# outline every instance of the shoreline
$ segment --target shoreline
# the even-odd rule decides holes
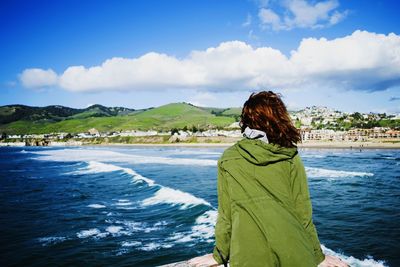
[[[156,146],[163,147],[227,147],[231,146],[235,144],[235,142],[218,142],[212,143],[202,142],[184,143],[186,142],[172,143],[96,143],[91,143],[75,142],[77,141],[69,143],[67,142],[52,142],[47,146],[52,147],[61,147],[84,146],[102,146],[107,147],[105,146],[148,147],[152,147]],[[393,143],[389,142],[373,142],[369,141],[357,142],[343,142],[321,141],[315,141],[313,142],[306,142],[298,144],[298,148],[303,149],[315,148],[316,149],[352,149],[356,150],[371,149],[400,149],[400,142]],[[0,143],[0,147],[12,146],[13,147],[25,147],[25,144],[21,142],[11,142],[7,143]]]
[[[400,149],[400,143],[379,143],[369,142],[357,143],[325,142],[309,142],[305,143],[296,144],[298,148],[307,148],[330,149],[352,149],[356,150],[361,149]],[[154,143],[152,144],[147,143],[129,144],[110,143],[108,144],[97,144],[93,146],[124,146],[149,147],[153,146],[172,147],[230,147],[236,143],[181,143],[159,144]],[[85,144],[82,146],[92,146],[92,144]]]
[[[308,142],[298,144],[298,148],[308,148],[331,149],[386,149],[400,149],[400,143],[379,143],[371,142],[353,143],[331,142]],[[228,147],[233,145],[236,143],[170,143],[166,144],[166,143],[161,144],[151,143],[122,144],[118,143],[106,143],[104,144],[97,144],[93,146],[126,146],[149,147],[153,146],[174,147]],[[85,144],[82,146],[92,146],[91,144]]]

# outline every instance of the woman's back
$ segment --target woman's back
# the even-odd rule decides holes
[[[230,266],[303,266],[307,267],[316,266],[323,260],[323,256],[311,217],[311,206],[306,178],[303,165],[295,147],[287,148],[278,145],[265,143],[259,140],[243,139],[225,151],[218,163],[218,195],[219,201],[218,220],[215,232],[217,241],[214,253],[216,258],[229,258]]]
[[[252,94],[243,106],[240,123],[241,130],[245,138],[226,150],[218,162],[218,215],[215,230],[215,245],[212,253],[203,257],[194,258],[191,262],[197,266],[210,263],[212,265],[230,262],[230,266],[251,267],[311,267],[316,266],[322,262],[326,266],[339,266],[344,267],[348,265],[331,256],[327,257],[323,254],[315,227],[312,221],[312,208],[305,169],[297,150],[296,144],[301,141],[301,135],[294,125],[284,104],[279,95],[269,91],[264,91],[256,94]]]

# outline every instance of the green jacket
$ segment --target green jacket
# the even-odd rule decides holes
[[[312,220],[312,208],[305,169],[296,147],[292,148],[286,148],[278,145],[245,138],[225,150],[218,162],[217,190],[218,194],[218,215],[215,230],[215,244],[213,252],[214,258],[220,265],[229,260],[230,267],[271,267],[275,266],[288,267],[311,267],[316,266],[324,260],[325,256],[322,251],[316,230]]]

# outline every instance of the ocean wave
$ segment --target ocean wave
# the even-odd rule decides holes
[[[124,227],[118,226],[108,226],[106,229],[106,231],[112,234],[118,234],[123,228]]]
[[[378,260],[378,261],[374,260],[372,257],[368,256],[367,255],[367,259],[360,260],[352,256],[347,256],[343,254],[339,253],[336,252],[328,248],[322,244],[321,243],[321,247],[325,255],[330,255],[335,256],[340,258],[348,264],[349,266],[354,267],[389,267],[387,266],[385,261]]]
[[[154,231],[161,230],[165,227],[164,226],[168,224],[166,221],[161,221],[154,223],[156,224],[150,225],[149,223],[143,222],[139,222],[126,220],[120,221],[122,220],[114,220],[116,221],[110,220],[106,220],[107,223],[115,224],[119,225],[118,227],[125,229],[124,231],[128,231],[129,232],[128,236],[129,235],[134,232],[143,232],[148,233]],[[124,227],[119,226],[121,225]],[[121,230],[123,229],[118,229]]]
[[[59,236],[49,236],[51,237],[46,237],[38,238],[38,240],[41,244],[42,242],[42,246],[46,246],[53,245],[63,242],[69,239],[70,238]]]
[[[164,226],[168,224],[166,221],[159,221],[153,224],[151,224],[144,222],[139,222],[124,220],[118,220],[108,219],[104,221],[110,226],[106,226],[102,232],[99,228],[93,228],[77,232],[76,235],[79,239],[83,239],[90,238],[99,239],[104,238],[110,236],[116,237],[123,236],[132,236],[136,232],[141,232],[148,233],[154,231],[160,230],[164,228]],[[67,239],[66,237],[62,239],[57,237],[50,237],[48,238],[39,240],[42,242],[51,243],[60,242]]]
[[[138,241],[125,241],[121,243],[121,246],[124,247],[134,247],[141,246],[142,244],[142,242]]]
[[[91,161],[112,162],[120,162],[138,164],[155,164],[178,165],[201,166],[217,166],[217,160],[205,159],[179,158],[174,158],[143,155],[135,155],[105,150],[91,149],[60,149],[58,150],[36,151],[33,153],[40,156],[35,159],[42,160],[68,162],[84,161],[87,162]]]
[[[199,205],[203,204],[204,205],[211,206],[211,204],[203,199],[196,197],[189,193],[167,187],[161,186],[159,190],[152,196],[142,201],[141,204],[142,206],[146,206],[165,203],[173,205],[180,205],[179,209],[184,209],[195,205]]]
[[[317,154],[313,155],[315,154],[303,154],[302,153],[301,158],[326,158],[326,155],[321,155]]]
[[[114,205],[119,206],[130,206],[134,203],[130,202],[118,202]]]
[[[150,242],[140,247],[139,249],[145,251],[151,251],[158,250],[162,248],[170,248],[174,245],[172,244],[166,244],[162,243]]]
[[[142,231],[145,229],[144,223],[140,222],[130,221],[125,220],[123,221],[118,221],[114,222],[117,223],[125,225],[131,232],[135,232]]]
[[[106,206],[101,204],[91,204],[86,207],[88,207],[96,209],[106,208]]]
[[[97,239],[104,238],[110,235],[115,237],[118,236],[124,235],[128,236],[132,235],[132,232],[124,229],[123,227],[115,225],[112,225],[105,228],[105,231],[101,232],[98,228],[94,228],[86,230],[81,230],[80,232],[76,233],[76,236],[81,239],[89,238],[93,238]]]
[[[190,231],[184,232],[175,232],[165,240],[170,241],[176,243],[184,243],[202,240],[209,243],[214,242],[214,238],[215,226],[217,218],[217,214],[218,214],[217,210],[209,210],[198,216],[196,220]]]
[[[203,239],[208,242],[213,242],[214,238],[214,230],[217,218],[218,213],[217,210],[209,210],[204,213],[196,219],[194,226],[192,228],[192,236],[198,238]]]
[[[116,255],[119,256],[130,252],[132,248],[137,249],[135,250],[149,251],[153,251],[158,250],[164,248],[171,248],[174,244],[169,243],[155,242],[144,243],[140,241],[125,241],[121,243],[121,248],[118,250]]]
[[[75,174],[86,174],[104,172],[122,171],[132,176],[135,181],[142,181],[146,182],[150,186],[155,186],[159,188],[154,195],[141,201],[141,206],[147,206],[164,203],[174,205],[180,205],[180,209],[184,209],[196,205],[204,205],[211,206],[211,204],[203,199],[196,197],[192,194],[168,187],[157,184],[153,180],[143,176],[137,173],[133,170],[129,168],[122,167],[111,164],[94,161],[89,161],[87,166],[78,171],[72,172]],[[129,202],[129,200],[122,200],[124,201],[119,201],[114,205],[121,206],[129,206],[134,203]]]
[[[106,172],[122,171],[132,176],[135,182],[139,181],[143,181],[147,183],[150,187],[154,185],[154,181],[148,178],[144,177],[137,173],[133,170],[129,168],[126,168],[111,164],[108,164],[96,161],[89,161],[87,166],[79,170],[72,172],[72,174],[88,174]]]
[[[101,236],[101,232],[100,230],[96,228],[91,228],[93,229],[83,230],[81,231],[76,234],[78,238],[82,238],[95,237],[99,237]]]
[[[309,167],[305,167],[306,172],[308,177],[322,177],[333,178],[354,177],[374,176],[374,174],[369,172],[358,172],[350,171],[334,170],[321,168]]]
[[[160,226],[164,226],[170,224],[166,221],[164,220],[162,221],[157,222],[153,225],[157,227]]]
[[[120,256],[125,254],[131,252],[131,249],[134,248],[142,247],[142,242],[138,241],[123,241],[121,244],[121,248],[119,248],[116,252],[116,256]]]

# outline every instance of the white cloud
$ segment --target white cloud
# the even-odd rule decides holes
[[[348,15],[349,11],[347,10],[343,12],[340,12],[336,11],[330,16],[329,21],[329,25],[334,25],[340,22]]]
[[[20,80],[25,87],[30,88],[41,88],[50,86],[57,85],[58,81],[58,77],[57,75],[53,70],[49,69],[45,70],[37,68],[33,68],[29,69],[25,69],[19,76]]]
[[[254,32],[251,28],[251,30],[249,30],[247,37],[248,35],[248,39],[253,40],[257,40],[259,39],[258,35],[254,34]]]
[[[169,55],[152,52],[137,58],[112,58],[105,61],[102,65],[90,67],[78,66],[71,66],[58,76],[51,70],[27,69],[20,75],[22,83],[28,87],[37,87],[53,85],[57,83],[62,88],[72,91],[109,91],[118,90],[123,91],[173,89],[192,89],[199,90],[203,89],[216,92],[259,90],[269,88],[277,88],[290,91],[299,90],[325,90],[330,88],[369,91],[383,90],[400,85],[400,36],[393,33],[387,35],[372,33],[364,31],[357,31],[350,35],[332,40],[311,38],[303,39],[297,49],[291,52],[289,57],[278,50],[270,47],[263,47],[255,48],[243,42],[237,41],[225,42],[216,47],[212,47],[202,51],[193,51],[187,57],[180,59]]]
[[[271,26],[273,30],[279,30],[287,28],[288,27],[283,24],[282,23],[280,17],[274,11],[270,9],[265,8],[261,8],[259,12],[259,17],[263,25],[269,25]]]
[[[248,14],[245,21],[242,23],[242,27],[247,27],[251,25],[252,21],[252,16],[249,14]]]
[[[271,9],[271,7],[267,8],[261,8],[259,12],[259,17],[263,28],[270,27],[274,30],[290,30],[294,28],[320,28],[336,24],[343,20],[347,15],[348,11],[339,12],[337,9],[340,3],[336,0],[329,0],[321,2],[311,3],[305,0],[288,0],[280,2],[284,10],[281,15]]]

